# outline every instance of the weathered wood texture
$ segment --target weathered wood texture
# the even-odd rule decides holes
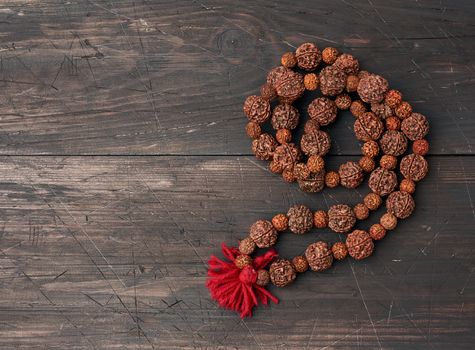
[[[125,348],[235,348],[268,349],[337,348],[470,349],[475,341],[474,222],[475,164],[464,157],[430,159],[432,171],[416,193],[417,211],[376,247],[375,255],[363,262],[344,261],[327,272],[305,274],[292,286],[282,289],[270,288],[282,299],[279,305],[257,309],[254,318],[242,321],[233,313],[220,309],[211,301],[205,288],[205,262],[223,240],[229,244],[241,237],[253,221],[286,210],[290,204],[303,203],[316,210],[338,202],[356,204],[368,190],[364,187],[356,191],[325,191],[321,194],[307,195],[270,174],[251,158],[244,157],[70,157],[2,157],[0,162],[0,213],[3,223],[0,245],[1,251],[0,348],[30,347],[54,349]],[[302,253],[307,244],[320,238],[334,242],[342,237],[324,230],[303,236],[283,235],[278,245],[283,257]],[[335,165],[340,159],[331,158],[330,164]]]
[[[250,1],[156,1],[132,0],[34,1],[5,0],[0,3],[0,349],[359,349],[472,349],[475,342],[475,211],[474,112],[475,5],[473,1]],[[416,212],[378,245],[374,256],[362,262],[346,261],[321,274],[307,273],[286,289],[271,289],[283,302],[268,308],[257,309],[253,318],[242,321],[236,314],[217,308],[204,287],[207,260],[223,241],[231,244],[244,235],[252,221],[286,210],[291,204],[304,203],[316,210],[338,202],[355,204],[368,189],[366,185],[355,191],[333,190],[310,196],[269,173],[265,164],[250,156],[250,143],[244,132],[245,119],[241,110],[245,96],[256,92],[282,53],[305,41],[314,41],[321,47],[331,45],[356,55],[365,69],[384,74],[395,88],[401,89],[416,110],[430,117],[431,173],[418,187]],[[330,168],[360,153],[352,131],[352,117],[345,113],[331,129],[333,140]],[[319,238],[335,240],[344,238],[324,230],[301,237],[284,234],[277,245],[284,257],[302,253],[307,244]],[[311,96],[299,105],[305,107]],[[369,221],[376,221],[379,211]]]
[[[256,92],[265,79],[266,72],[278,62],[280,54],[305,41],[316,41],[320,47],[331,45],[356,55],[366,69],[384,74],[395,88],[401,89],[417,110],[429,116],[434,133],[430,135],[433,154],[471,154],[475,141],[475,126],[470,119],[475,107],[473,96],[475,49],[473,21],[475,5],[473,1],[283,1],[134,1],[130,0],[108,1],[10,1],[3,1],[0,13],[0,31],[2,35],[0,58],[1,114],[0,153],[9,154],[249,154],[249,145],[244,140],[242,102],[245,96]],[[352,117],[348,116],[332,127],[338,137],[333,154],[359,154],[351,131]]]

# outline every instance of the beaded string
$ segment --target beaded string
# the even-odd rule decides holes
[[[294,281],[298,274],[310,269],[319,272],[330,268],[335,260],[344,260],[348,255],[357,260],[365,259],[373,253],[375,241],[382,239],[388,231],[394,230],[399,219],[404,219],[410,216],[416,206],[411,195],[415,192],[416,183],[424,178],[429,170],[425,156],[430,146],[425,138],[430,127],[425,116],[415,112],[399,91],[390,88],[387,80],[381,76],[361,70],[357,59],[348,53],[340,54],[336,48],[325,48],[322,52],[313,43],[304,43],[293,52],[288,52],[281,56],[281,65],[272,69],[267,76],[267,81],[260,89],[260,95],[249,96],[244,103],[243,110],[249,121],[245,130],[252,141],[252,149],[257,159],[270,161],[269,166],[270,171],[281,175],[285,182],[297,182],[301,190],[308,192],[320,192],[325,186],[333,188],[339,185],[352,189],[361,185],[364,179],[364,172],[369,174],[368,185],[371,191],[354,207],[344,204],[332,205],[327,211],[319,210],[313,212],[304,205],[294,205],[285,213],[276,214],[271,220],[259,220],[250,226],[249,235],[240,241],[237,249],[227,256],[232,262],[236,271],[246,272],[246,277],[239,280],[251,289],[264,287],[270,282],[279,287],[287,286]],[[277,258],[269,266],[256,269],[252,255],[257,248],[270,248],[277,242],[278,234],[288,229],[299,236],[308,232],[313,228],[328,228],[337,233],[348,233],[345,242],[337,242],[331,245],[323,241],[312,243],[306,249],[304,255],[296,256],[292,260]],[[322,129],[335,121],[339,110],[349,110],[355,118],[354,129],[356,138],[362,142],[362,156],[358,162],[349,161],[341,164],[337,170],[326,170],[323,157],[330,151],[331,141],[330,135]],[[324,95],[316,98],[307,107],[309,119],[304,126],[304,133],[298,145],[292,141],[292,131],[299,125],[300,113],[292,104],[307,91],[318,90]],[[212,296],[224,306],[241,312],[248,316],[256,303],[223,302],[213,288],[217,278],[215,273],[208,281]],[[368,231],[352,230],[358,220],[364,220],[382,205],[385,197],[386,212]],[[262,131],[261,125],[269,120],[275,131],[275,136]],[[399,163],[399,172],[403,178],[399,184],[395,170],[398,166],[398,157],[402,157]],[[408,141],[412,142],[412,153],[404,155],[408,148]],[[318,74],[314,72],[323,60],[324,66]],[[210,271],[214,273],[220,270],[210,267]]]

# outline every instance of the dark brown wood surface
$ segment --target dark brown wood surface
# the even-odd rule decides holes
[[[0,349],[472,349],[475,342],[475,165],[472,149],[475,145],[475,65],[474,1],[230,1],[54,0],[0,2]],[[241,107],[245,96],[256,92],[268,70],[278,63],[280,54],[306,41],[315,41],[320,47],[333,46],[356,55],[364,68],[385,75],[393,87],[400,89],[416,110],[428,116],[431,126],[430,175],[417,186],[415,213],[378,244],[374,255],[363,262],[342,261],[323,274],[306,273],[292,286],[282,289],[270,288],[281,300],[281,304],[256,309],[253,318],[243,320],[213,303],[205,287],[206,262],[223,241],[232,244],[245,235],[250,224],[258,218],[269,218],[298,202],[322,210],[335,203],[356,204],[368,190],[366,184],[353,191],[338,189],[311,195],[283,182],[250,154]],[[347,159],[357,159],[359,148],[352,131],[352,117],[345,112],[332,128],[333,146],[328,162],[333,168]],[[331,241],[344,238],[324,230],[301,237],[285,234],[277,244],[282,256],[300,255],[308,244],[320,238]],[[379,211],[360,227],[366,228],[378,217]]]

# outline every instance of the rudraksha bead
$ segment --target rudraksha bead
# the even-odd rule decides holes
[[[374,244],[370,235],[366,231],[360,230],[355,230],[348,235],[345,242],[348,250],[349,255],[356,260],[361,260],[366,258],[371,255],[374,249]]]
[[[308,246],[305,252],[305,256],[310,267],[311,271],[323,271],[331,267],[333,261],[333,257],[332,252],[327,243],[322,241],[318,241]]]
[[[387,230],[393,230],[397,225],[397,219],[395,215],[391,213],[387,212],[380,218],[380,224]]]
[[[381,196],[385,196],[392,192],[396,187],[398,183],[396,173],[393,171],[385,169],[381,167],[377,167],[371,174],[368,181],[368,185],[373,192]]]
[[[325,211],[321,210],[319,210],[314,213],[314,226],[317,228],[326,228],[328,225],[328,215]]]
[[[285,169],[284,169],[282,173],[282,177],[285,182],[291,183],[296,181],[296,179],[293,172],[293,166],[290,166]]]
[[[252,144],[252,148],[253,152],[258,159],[264,160],[268,160],[272,158],[274,150],[275,150],[278,144],[274,137],[265,133],[260,135],[257,139],[253,140]]]
[[[353,56],[349,54],[343,53],[336,59],[333,65],[334,66],[343,71],[347,74],[351,74],[353,75],[358,73],[359,69],[359,63],[357,59]]]
[[[320,130],[320,126],[318,122],[315,120],[310,119],[308,120],[307,120],[304,126],[304,133],[310,133]]]
[[[362,100],[367,103],[377,103],[382,101],[388,89],[388,83],[386,79],[381,76],[373,74],[370,74],[360,79],[358,86],[357,91],[361,99]]]
[[[276,214],[272,219],[272,224],[277,231],[285,231],[288,227],[288,217],[284,214]]]
[[[406,151],[407,147],[407,139],[403,133],[399,131],[395,130],[387,130],[382,136],[379,142],[382,151],[386,154],[392,155],[396,157],[402,155]]]
[[[363,176],[363,172],[360,166],[355,162],[349,161],[339,166],[339,172],[338,170],[341,185],[347,188],[355,188],[359,186],[362,182],[364,178]]]
[[[404,119],[409,117],[412,113],[412,107],[408,102],[404,101],[403,101],[394,109],[395,113],[400,119]]]
[[[372,103],[371,106],[371,111],[380,118],[383,119],[385,119],[393,115],[393,110],[386,105],[382,103]]]
[[[396,168],[397,164],[398,158],[394,156],[385,154],[380,159],[380,166],[385,169],[389,170],[393,170]]]
[[[282,129],[287,129],[291,130],[296,128],[298,124],[299,120],[299,113],[297,109],[291,105],[287,104],[279,104],[273,109],[271,121],[272,125],[275,130]]]
[[[265,286],[269,284],[270,280],[270,275],[268,271],[264,269],[262,269],[257,271],[257,277],[256,284],[260,286]]]
[[[276,98],[277,96],[276,90],[275,90],[274,86],[268,83],[266,83],[262,85],[260,89],[260,93],[263,98],[269,101],[270,101]]]
[[[287,103],[291,103],[300,97],[301,97],[305,90],[305,87],[303,81],[303,76],[300,74],[292,71],[288,71],[288,72],[284,74],[276,81],[274,85],[277,93],[282,102]]]
[[[377,223],[378,224],[373,224],[370,228],[369,233],[372,239],[375,240],[380,240],[385,237],[386,233],[386,230],[381,224]]]
[[[332,245],[332,251],[333,255],[336,260],[342,260],[346,258],[348,254],[348,251],[346,245],[342,242],[337,242]]]
[[[296,272],[301,273],[308,271],[309,265],[305,256],[297,256],[292,259],[292,264],[293,264],[296,271]]]
[[[346,87],[346,91],[349,92],[353,92],[357,91],[357,88],[359,83],[359,79],[357,75],[349,75],[347,76]]]
[[[325,162],[323,158],[320,156],[316,155],[312,155],[308,158],[307,162],[307,166],[310,171],[314,173],[318,173],[324,170],[325,166]]]
[[[378,140],[384,130],[384,126],[380,118],[379,118],[372,112],[365,112],[355,120],[354,127],[355,134],[358,140],[366,141],[373,140]]]
[[[281,165],[282,169],[286,169],[289,167],[293,167],[296,162],[300,159],[300,152],[298,148],[292,143],[285,143],[287,144],[282,144],[276,147],[273,154],[273,161]]]
[[[322,54],[322,60],[327,64],[333,64],[337,58],[339,54],[338,50],[335,48],[331,47],[327,47],[323,49]]]
[[[278,287],[282,287],[286,286],[290,284],[294,281],[296,277],[296,273],[295,269],[293,265],[289,260],[283,259],[278,259],[271,264],[269,270],[270,279],[274,285]]]
[[[425,116],[419,113],[412,113],[409,117],[403,120],[401,124],[401,130],[406,136],[409,140],[413,141],[424,138],[427,134],[429,130],[429,125]]]
[[[311,173],[308,178],[304,179],[299,179],[298,182],[299,187],[302,191],[310,193],[320,192],[324,188],[325,182],[325,171],[315,173]]]
[[[369,215],[369,209],[362,203],[357,203],[353,209],[356,219],[361,220],[365,220]]]
[[[297,48],[295,53],[297,60],[297,65],[304,70],[311,71],[317,68],[322,59],[322,56],[320,51],[315,44],[311,43],[304,43]]]
[[[416,154],[409,154],[402,158],[400,165],[400,170],[402,175],[406,178],[412,180],[416,182],[422,180],[426,175],[428,171],[428,164],[424,157]]]
[[[249,255],[243,254],[236,256],[235,262],[234,260],[236,266],[240,269],[244,268],[246,266],[252,265],[252,259]]]
[[[362,147],[362,152],[365,156],[373,158],[377,156],[379,152],[379,146],[377,142],[372,140],[365,142]]]
[[[243,108],[244,112],[250,121],[260,124],[266,121],[270,116],[271,112],[270,105],[269,101],[260,96],[253,95],[248,97],[245,101]]]
[[[256,244],[260,248],[265,248],[273,246],[277,240],[278,234],[271,222],[264,220],[257,220],[250,228],[250,237]]]
[[[319,81],[318,76],[314,73],[309,73],[304,76],[304,85],[307,90],[312,91],[316,90],[317,89],[319,85]]]
[[[384,103],[389,107],[393,109],[397,107],[402,101],[402,96],[400,92],[396,90],[389,90],[385,95]]]
[[[415,192],[416,186],[415,182],[412,180],[405,178],[404,180],[403,178],[400,184],[400,190],[406,192],[410,194],[412,194]]]
[[[359,159],[358,164],[364,172],[368,173],[374,170],[375,166],[375,162],[374,159],[366,156],[364,156]]]
[[[413,153],[423,156],[427,154],[429,150],[429,144],[427,140],[425,139],[420,139],[422,140],[418,140],[414,141],[412,147]]]
[[[252,139],[256,139],[260,136],[261,132],[261,128],[259,124],[254,122],[249,122],[246,126],[246,132],[248,136]]]
[[[335,96],[343,92],[346,86],[346,74],[342,70],[337,68],[333,66],[327,66],[321,70],[319,75],[320,85],[320,89],[323,95],[331,96]]]
[[[294,167],[294,174],[297,180],[303,180],[307,179],[310,175],[310,171],[305,163],[296,163]]]
[[[287,68],[292,68],[296,66],[297,62],[297,60],[295,54],[292,52],[287,52],[283,54],[281,58],[281,65]]]
[[[376,210],[381,206],[382,202],[382,197],[375,193],[368,193],[364,198],[364,204],[371,210]]]
[[[306,206],[302,205],[295,205],[288,210],[287,215],[289,221],[288,225],[290,230],[294,233],[299,234],[303,234],[311,230],[313,226],[313,215],[311,211]]]
[[[245,238],[239,242],[239,249],[240,253],[248,255],[252,254],[255,250],[256,249],[256,245],[254,241],[249,237],[247,237]]]
[[[328,211],[328,224],[329,228],[338,233],[344,233],[350,231],[356,222],[356,219],[353,212],[352,208],[347,205],[343,204],[338,204],[330,207]]]
[[[346,110],[350,108],[352,102],[351,97],[347,94],[341,93],[343,94],[338,95],[335,100],[335,103],[338,109],[342,110]]]
[[[335,121],[337,114],[337,107],[335,102],[325,97],[320,97],[315,99],[309,104],[308,109],[308,113],[311,119],[316,120],[320,125],[325,126]]]
[[[276,133],[276,139],[279,144],[282,144],[291,142],[292,138],[292,134],[290,130],[288,129],[278,129]]]
[[[386,129],[391,130],[399,130],[401,125],[401,121],[398,117],[394,116],[387,117],[385,121]]]
[[[274,68],[270,70],[267,76],[267,83],[271,85],[275,88],[276,81],[280,79],[283,75],[289,72],[290,70],[282,66],[277,66],[279,67],[274,67]]]
[[[357,118],[367,112],[367,109],[364,103],[360,100],[354,100],[350,106],[350,111],[352,115],[356,118]]]
[[[397,218],[404,219],[410,216],[416,206],[412,197],[409,193],[401,191],[396,191],[391,193],[388,197],[386,201],[386,207],[388,211],[396,216]]]
[[[324,156],[330,150],[331,142],[330,137],[327,132],[320,130],[310,133],[306,133],[302,136],[300,145],[303,152],[308,155]]]
[[[330,171],[325,174],[325,185],[330,188],[334,188],[338,186],[340,182],[340,177],[338,173],[339,172],[332,171]]]

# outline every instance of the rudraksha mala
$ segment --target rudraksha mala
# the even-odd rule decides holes
[[[408,218],[416,207],[413,199],[416,183],[424,178],[429,170],[425,156],[430,144],[424,139],[430,128],[425,116],[415,112],[399,91],[390,89],[387,80],[381,76],[361,70],[358,60],[350,54],[340,54],[336,48],[326,48],[322,51],[313,43],[304,43],[293,52],[287,52],[282,57],[280,66],[271,69],[259,95],[250,96],[245,100],[243,110],[249,120],[245,130],[252,140],[252,149],[257,159],[268,160],[271,172],[280,174],[286,182],[296,182],[304,192],[319,192],[326,186],[332,188],[341,185],[352,190],[362,184],[365,172],[369,174],[368,185],[371,191],[354,207],[344,204],[336,204],[325,210],[312,211],[304,205],[294,205],[285,213],[278,214],[269,220],[258,220],[250,226],[249,235],[240,241],[237,248],[221,247],[229,262],[211,256],[207,285],[213,298],[222,306],[237,311],[244,317],[252,315],[252,308],[260,302],[279,301],[264,288],[269,282],[280,288],[291,284],[299,274],[309,270],[319,272],[330,268],[335,260],[342,260],[349,256],[359,261],[370,256],[374,249],[374,242],[383,238],[388,231],[395,229],[398,220]],[[326,170],[323,157],[330,151],[331,138],[324,128],[335,121],[339,110],[349,110],[355,118],[354,127],[355,136],[362,144],[362,156],[358,162],[349,161],[340,165],[338,170]],[[297,235],[307,234],[312,228],[328,228],[337,233],[347,233],[346,241],[330,244],[321,240],[310,244],[303,255],[288,259],[278,258],[273,246],[281,232],[288,230]],[[300,112],[292,104],[308,90],[318,90],[323,95],[314,99],[307,108],[309,118],[299,143],[292,140],[292,131],[299,126]],[[364,220],[383,204],[385,197],[386,213],[367,231],[354,229],[357,220]],[[275,136],[263,131],[260,125],[269,121],[275,132]],[[251,258],[257,248],[271,248],[263,255]],[[407,154],[408,142],[412,142],[412,153]],[[325,65],[317,74],[316,70],[323,61]],[[399,163],[400,183],[396,172]]]

